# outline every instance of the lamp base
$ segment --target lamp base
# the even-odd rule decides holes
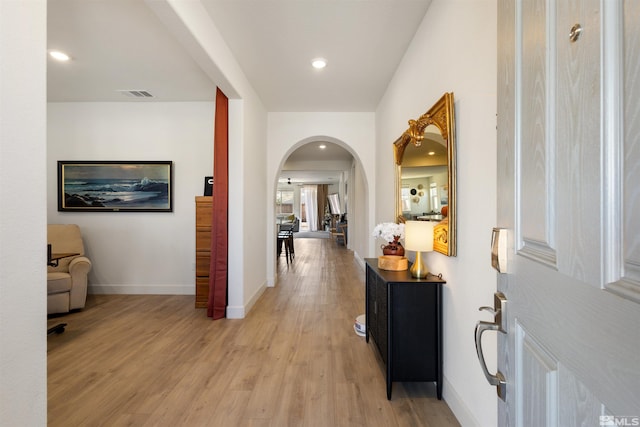
[[[416,254],[415,261],[410,269],[411,276],[418,279],[423,279],[427,277],[428,273],[429,273],[426,265],[422,261],[422,257],[421,252],[417,251]]]

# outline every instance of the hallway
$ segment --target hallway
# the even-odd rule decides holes
[[[88,425],[185,426],[381,426],[423,426],[442,427],[459,425],[445,403],[435,399],[435,385],[423,383],[408,384],[394,383],[392,401],[387,401],[383,370],[372,343],[367,343],[352,330],[355,316],[364,312],[364,274],[354,259],[353,253],[331,239],[296,239],[296,258],[288,266],[283,256],[278,261],[279,278],[275,287],[267,289],[245,319],[210,321],[203,310],[193,308],[193,296],[117,295],[91,295],[86,310],[48,321],[68,323],[67,332],[48,337],[48,420],[50,426]]]

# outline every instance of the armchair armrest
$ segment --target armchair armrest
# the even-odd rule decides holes
[[[86,256],[80,256],[73,258],[69,264],[69,273],[71,276],[72,284],[70,292],[70,310],[84,308],[87,293],[88,281],[88,274],[91,269],[92,265],[91,261]]]
[[[78,274],[82,274],[86,275],[91,270],[92,264],[88,258],[84,256],[77,256],[70,261],[69,266],[69,272],[73,278]]]

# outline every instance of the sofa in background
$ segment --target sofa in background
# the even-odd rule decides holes
[[[83,240],[79,226],[72,224],[49,224],[47,234],[52,253],[75,253],[80,254],[72,257],[61,258],[56,266],[48,265],[47,284],[47,300],[48,314],[66,313],[72,310],[84,308],[86,301],[88,281],[87,277],[92,266],[91,262],[85,255]]]
[[[289,229],[294,232],[298,232],[299,230],[300,223],[300,219],[298,218],[294,215],[291,215],[284,218],[283,219],[280,225],[285,225],[285,227],[284,228]]]

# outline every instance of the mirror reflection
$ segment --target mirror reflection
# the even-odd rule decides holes
[[[441,208],[448,205],[448,174],[446,142],[435,125],[429,125],[425,131],[425,136],[419,148],[412,144],[408,145],[404,154],[401,172],[401,190],[402,216],[407,220],[422,220],[439,221],[443,219]]]
[[[399,221],[414,220],[434,222],[434,250],[450,256],[456,256],[455,231],[455,144],[453,128],[453,94],[447,92],[431,109],[417,120],[409,120],[410,127],[394,144],[396,159],[396,213]]]

